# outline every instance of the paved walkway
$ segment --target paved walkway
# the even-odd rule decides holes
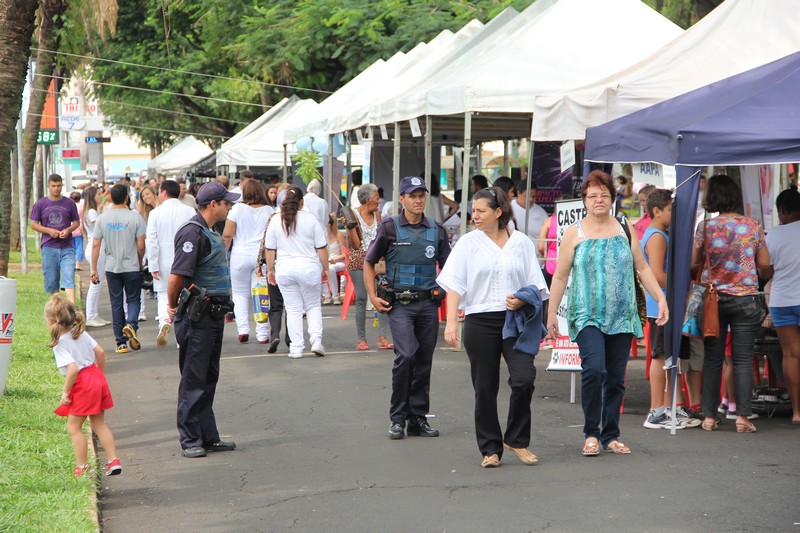
[[[797,489],[800,484],[800,428],[791,426],[785,414],[755,421],[760,431],[750,435],[736,433],[732,421],[724,421],[719,431],[683,430],[673,437],[667,431],[642,428],[649,395],[642,359],[630,361],[622,440],[634,450],[630,456],[582,457],[581,408],[569,403],[569,374],[545,372],[546,356],[537,358],[532,447],[542,462],[530,468],[507,453],[500,469],[481,470],[472,421],[473,400],[466,354],[445,349],[440,337],[431,380],[433,424],[443,436],[391,441],[386,437],[392,354],[384,351],[355,352],[353,314],[344,322],[338,317],[341,307],[324,307],[325,343],[330,353],[324,358],[289,359],[284,345],[272,356],[259,343],[238,344],[234,324],[227,325],[215,411],[222,434],[238,442],[237,450],[194,460],[181,457],[175,421],[178,374],[174,340],[163,350],[155,348],[155,300],[145,301],[149,320],[141,324],[142,351],[114,355],[111,326],[90,331],[109,353],[107,373],[116,405],[107,415],[125,468],[121,476],[103,479],[103,521],[106,532],[175,531],[529,531],[549,529],[556,531],[799,531],[800,516]],[[499,399],[502,421],[505,417],[508,389],[503,380]],[[375,330],[368,327],[368,340],[374,345]],[[105,296],[101,307],[107,314],[109,306]]]

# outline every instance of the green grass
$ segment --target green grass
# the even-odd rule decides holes
[[[27,241],[28,241],[28,261],[29,265],[41,265],[41,251],[36,245],[35,236],[31,234],[33,230],[29,229]],[[17,252],[12,250],[9,256],[9,264],[21,264],[21,252]],[[38,267],[36,270],[40,270]]]
[[[93,509],[96,486],[88,476],[77,480],[72,476],[75,460],[71,442],[65,430],[65,419],[52,413],[59,402],[63,379],[56,369],[52,351],[48,346],[49,336],[43,317],[43,307],[48,298],[43,289],[43,281],[40,271],[27,275],[11,272],[9,276],[17,279],[17,299],[11,361],[4,395],[0,397],[0,509],[0,531],[52,531],[87,532],[97,530]]]

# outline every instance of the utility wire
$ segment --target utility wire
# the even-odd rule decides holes
[[[195,114],[161,108],[146,106],[115,101],[103,99],[103,103],[108,103],[117,105],[137,108],[173,114],[181,116],[192,117],[203,119],[246,125],[251,123],[250,122],[240,121]],[[48,90],[31,88],[31,90],[39,92],[49,92]]]
[[[264,86],[319,93],[322,94],[332,94],[332,91],[328,91],[266,82],[208,74],[155,66],[89,56],[31,47],[32,50],[78,58],[94,61],[100,61],[123,65],[156,70],[186,75],[191,75],[209,78],[256,84]]]
[[[244,105],[262,108],[269,108],[274,107],[254,103],[204,96],[188,94],[162,90],[152,89],[100,82],[95,81],[91,81],[91,84],[118,88],[134,90],[152,93],[191,98],[201,99],[211,101]],[[36,72],[34,76],[41,76],[68,81],[73,78],[40,73]]]
[[[213,137],[223,139],[228,139],[231,137],[208,133],[193,132],[180,130],[175,130],[160,128],[141,126],[137,126],[124,124],[110,123],[108,128],[102,128],[112,130],[115,128],[139,129],[144,130],[164,132],[203,137]],[[27,113],[29,116],[54,118],[50,115],[39,114],[33,113]],[[69,132],[74,130],[60,130]]]

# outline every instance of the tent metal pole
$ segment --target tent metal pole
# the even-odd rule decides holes
[[[503,156],[503,160],[504,176],[510,176],[510,159],[509,161],[510,143],[511,141],[508,140],[504,142],[503,148],[504,150]]]
[[[468,201],[467,188],[470,181],[470,175],[471,137],[471,132],[472,112],[466,112],[464,116],[464,139],[463,152],[462,175],[462,207],[463,205],[459,234],[463,236],[466,232],[466,215],[467,211],[465,207]]]
[[[392,207],[391,212],[393,216],[398,214],[400,172],[400,156],[401,128],[399,122],[394,122],[393,167],[393,172],[392,185],[393,189],[392,198]]]
[[[352,146],[350,134],[350,130],[344,133],[344,139],[346,151],[346,173],[347,177],[346,184],[346,199],[349,200],[353,188],[351,179],[352,173]]]
[[[432,191],[432,181],[434,178],[432,175],[432,117],[428,115],[425,120],[424,155],[425,159],[424,172],[424,178],[428,191]],[[429,217],[432,216],[432,208],[430,194],[425,207],[425,215]]]
[[[534,144],[531,139],[529,150],[529,157],[527,177],[527,193],[529,196],[531,187],[533,170]],[[530,202],[526,200],[525,212],[524,229],[521,231],[527,235],[527,233],[530,215]]]
[[[284,144],[283,147],[283,163],[284,161],[283,170],[283,182],[287,182],[288,180],[288,149],[286,144]]]

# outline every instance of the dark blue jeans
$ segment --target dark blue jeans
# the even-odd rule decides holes
[[[111,304],[113,329],[117,346],[127,343],[127,337],[121,332],[126,323],[123,298],[127,300],[128,322],[133,327],[134,331],[138,331],[138,320],[141,304],[141,275],[140,271],[116,273],[106,271],[106,276]]]
[[[586,326],[576,338],[582,362],[581,385],[581,398],[585,421],[584,426],[585,438],[596,437],[604,448],[612,441],[618,439],[620,435],[619,423],[621,406],[625,389],[624,379],[633,335],[629,333],[606,335],[595,326]]]
[[[734,394],[737,410],[736,414],[742,416],[752,415],[753,371],[753,358],[755,333],[765,317],[766,309],[761,296],[735,296],[721,294],[718,306],[720,337],[707,337],[704,341],[705,354],[703,366],[702,401],[703,413],[705,417],[715,417],[720,400],[720,385],[727,333],[729,326],[731,333],[732,358],[734,377]]]

